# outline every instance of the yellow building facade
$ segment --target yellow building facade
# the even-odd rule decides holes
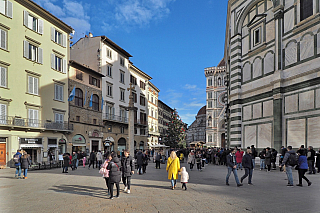
[[[40,163],[50,160],[57,160],[59,152],[66,152],[66,135],[72,131],[72,127],[68,123],[68,81],[69,35],[72,31],[72,28],[33,2],[28,0],[21,0],[9,1],[5,0],[0,2],[0,38],[1,42],[0,51],[0,71],[1,69],[0,87],[0,164],[11,165],[10,161],[18,149],[26,150],[31,156],[33,163]]]

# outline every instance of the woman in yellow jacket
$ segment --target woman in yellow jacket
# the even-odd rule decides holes
[[[166,170],[168,173],[168,179],[171,180],[172,187],[172,191],[176,186],[176,179],[178,179],[178,172],[180,172],[180,161],[178,157],[176,156],[176,152],[174,151],[172,151],[169,158],[168,157]]]

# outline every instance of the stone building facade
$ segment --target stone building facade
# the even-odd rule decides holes
[[[74,97],[72,101],[69,101],[69,122],[73,125],[74,131],[68,135],[68,142],[67,149],[70,154],[73,151],[85,151],[87,152],[92,151],[104,150],[103,138],[102,105],[102,97],[101,80],[104,75],[86,66],[75,61],[71,60],[69,64],[69,76],[68,81],[69,93],[70,95],[74,89]]]
[[[149,81],[148,82],[147,87],[148,95],[147,93],[148,103],[148,145],[154,145],[158,144],[160,135],[158,127],[158,98],[160,90],[153,84]]]
[[[159,139],[159,143],[163,143],[167,134],[168,126],[171,121],[171,117],[174,110],[162,101],[160,100],[158,100],[158,126],[160,135]]]
[[[196,117],[195,117],[196,119],[188,128],[186,132],[186,146],[189,146],[190,143],[196,141],[201,141],[205,142],[206,140],[206,106],[203,106],[198,112]]]
[[[226,88],[226,68],[224,59],[222,59],[217,67],[213,67],[205,68],[205,74],[207,81],[206,93],[207,99],[206,116],[207,114],[206,123],[206,144],[209,146],[221,147],[225,147],[225,116],[226,106],[225,102]]]
[[[225,60],[227,64],[227,71],[229,80],[228,93],[228,107],[227,111],[228,117],[228,145],[246,147],[255,144],[258,148],[273,147],[279,150],[282,145],[290,145],[296,148],[303,144],[309,146],[320,147],[320,131],[320,85],[320,25],[319,0],[229,0],[226,34],[225,51]]]

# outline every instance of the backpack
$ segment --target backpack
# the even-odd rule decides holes
[[[15,154],[13,158],[13,160],[15,164],[19,163],[19,154]]]
[[[294,153],[290,153],[289,157],[288,158],[288,163],[290,166],[294,166],[298,165],[297,155]]]

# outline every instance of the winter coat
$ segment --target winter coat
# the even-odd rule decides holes
[[[137,161],[137,165],[143,165],[143,156],[142,152],[138,152],[136,156]]]
[[[320,152],[316,154],[317,158],[316,159],[316,166],[319,170],[320,168]]]
[[[189,152],[188,159],[187,163],[190,164],[195,164],[195,157],[194,153],[190,153]]]
[[[235,155],[236,157],[236,161],[237,163],[241,163],[242,162],[243,154],[245,152],[241,151],[237,151]]]
[[[271,162],[274,163],[276,162],[276,158],[278,153],[277,152],[275,149],[273,152],[272,150],[271,157]]]
[[[244,168],[253,169],[252,156],[248,154],[245,154],[243,157],[242,161],[242,165]]]
[[[287,151],[284,156],[282,164],[282,166],[284,165],[287,166],[285,167],[290,166],[288,160],[288,159],[291,153],[292,154],[297,154],[292,150],[288,151]]]
[[[70,160],[69,155],[64,155],[63,158],[64,162],[63,166],[64,164],[64,167],[69,167]]]
[[[180,177],[181,175],[181,181],[179,182],[183,183],[187,183],[189,179],[189,175],[188,172],[187,172],[185,167],[182,167],[180,172],[179,173]]]
[[[77,154],[73,154],[75,155],[72,155],[72,161],[76,161],[77,159]]]
[[[130,172],[134,171],[134,167],[133,160],[132,156],[129,155],[128,157],[123,157],[121,162],[122,168],[122,173],[123,177],[131,177],[132,175],[132,173]]]
[[[20,152],[18,152],[14,155],[19,155],[19,159],[17,163],[15,163],[15,166],[21,166],[20,159],[22,155]]]
[[[308,166],[307,157],[303,155],[300,155],[298,161],[299,169],[308,169]]]
[[[313,160],[314,162],[315,158],[315,152],[312,148],[311,150],[308,150],[307,157],[308,155],[307,160]]]
[[[156,153],[155,160],[156,161],[160,161],[161,159],[162,158],[160,153]]]
[[[31,165],[30,157],[28,155],[26,156],[22,156],[20,157],[21,169],[28,169],[29,165]]]
[[[102,161],[103,159],[101,152],[97,152],[96,156],[97,160],[98,161]]]
[[[119,183],[121,179],[121,163],[118,157],[114,157],[110,162],[107,167],[107,168],[109,171],[109,179],[110,183]]]
[[[262,150],[259,154],[260,159],[265,159],[265,154],[267,154],[263,151]]]
[[[107,168],[109,163],[109,159],[107,159],[103,164],[99,172],[101,175],[102,173],[102,177],[109,177],[109,170]]]
[[[266,151],[265,158],[265,164],[267,165],[271,165],[271,156],[272,158],[271,153],[269,150],[267,153]]]
[[[197,164],[198,162],[198,164],[201,163],[202,159],[202,154],[196,154],[195,159]]]
[[[227,162],[226,163],[228,167],[234,167],[236,164],[236,160],[234,155],[230,153],[230,154],[227,155]]]
[[[172,178],[172,176],[174,180],[178,179],[178,173],[180,170],[180,161],[178,157],[177,156],[174,160],[169,157],[167,161],[167,165],[166,170],[168,173],[168,179],[171,180]]]
[[[92,161],[95,161],[96,157],[96,154],[93,152],[90,153],[90,158],[88,158]]]

